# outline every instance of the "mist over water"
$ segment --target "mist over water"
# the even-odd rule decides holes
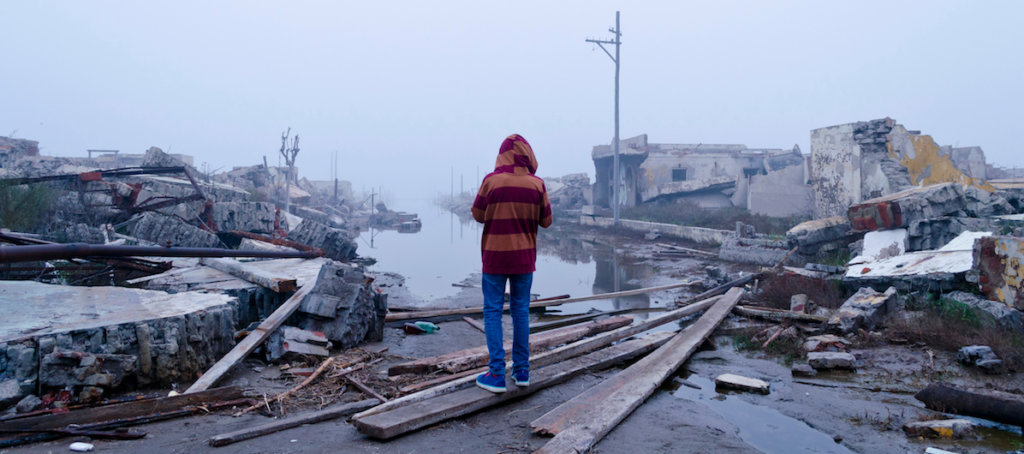
[[[481,225],[467,217],[461,218],[439,207],[427,198],[396,199],[390,209],[418,213],[422,222],[422,229],[416,233],[399,233],[393,230],[374,230],[362,232],[358,239],[358,255],[375,258],[378,262],[370,267],[370,271],[399,273],[406,278],[406,287],[414,295],[435,305],[443,305],[443,299],[457,294],[462,289],[451,284],[465,282],[478,287],[481,267],[480,250]],[[612,247],[598,244],[584,244],[581,240],[551,233],[542,229],[538,239],[538,257],[532,292],[542,298],[565,294],[575,297],[639,288],[632,279],[653,274],[649,266],[620,264]],[[612,300],[588,302],[563,308],[570,312],[584,311],[594,308],[606,310],[628,308],[646,308],[652,306],[646,294]]]

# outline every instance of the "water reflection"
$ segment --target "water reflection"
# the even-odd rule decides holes
[[[396,209],[418,213],[423,227],[418,233],[402,234],[389,230],[372,230],[361,233],[359,255],[376,258],[377,262],[370,270],[396,272],[406,277],[406,285],[411,293],[433,305],[443,305],[445,299],[457,294],[462,288],[452,285],[467,282],[479,284],[481,226],[469,216],[459,216],[440,208],[425,199],[406,199],[395,202]],[[650,266],[629,263],[617,255],[611,246],[584,240],[561,232],[542,230],[538,240],[538,262],[534,280],[533,293],[545,297],[567,293],[575,297],[640,288],[638,281],[654,274]],[[650,308],[652,303],[646,294],[616,299],[579,303],[558,307],[565,314],[583,313],[593,308],[604,310]]]

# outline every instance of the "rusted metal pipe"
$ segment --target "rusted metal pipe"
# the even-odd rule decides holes
[[[8,263],[82,258],[147,256],[158,257],[242,257],[265,258],[314,258],[320,255],[313,252],[293,251],[246,251],[216,248],[159,247],[145,246],[101,245],[82,243],[30,245],[0,247],[0,263]]]

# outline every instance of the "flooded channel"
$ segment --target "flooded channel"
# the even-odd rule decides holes
[[[467,217],[460,218],[425,199],[399,199],[393,209],[418,213],[422,222],[422,229],[416,233],[400,233],[394,230],[373,230],[362,232],[358,239],[360,255],[374,258],[378,261],[370,267],[371,271],[399,273],[406,278],[405,286],[415,296],[425,301],[427,306],[445,306],[445,299],[453,297],[462,290],[461,286],[479,287],[481,225]],[[586,241],[542,229],[538,242],[537,270],[534,275],[532,292],[542,298],[566,294],[576,297],[641,288],[641,280],[654,276],[655,270],[650,265],[627,262],[609,245]],[[651,300],[647,294],[615,299],[571,304],[558,308],[564,313],[580,313],[591,310],[641,309],[663,307],[663,302]]]
[[[811,427],[803,422],[785,415],[775,409],[750,403],[736,397],[717,392],[713,380],[691,373],[685,380],[701,388],[697,389],[686,386],[679,386],[671,393],[675,396],[700,403],[737,427],[739,438],[762,452],[770,454],[807,453],[853,453],[849,449],[836,443],[832,437]]]

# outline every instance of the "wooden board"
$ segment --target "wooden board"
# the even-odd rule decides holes
[[[534,302],[530,304],[530,308],[536,308],[580,302],[608,299],[650,293],[678,288],[693,285],[692,281],[675,284],[602,294],[583,297]],[[386,321],[391,322],[409,320],[417,320],[456,315],[483,314],[482,306],[469,308],[405,312],[399,313],[391,313],[386,316]],[[509,311],[509,305],[505,305],[504,310]]]
[[[203,391],[214,385],[219,380],[233,367],[254,351],[261,343],[265,341],[269,334],[281,326],[287,318],[291,316],[299,307],[306,296],[316,285],[316,277],[312,281],[302,287],[280,306],[255,329],[223,357],[219,360],[185,391],[186,394]]]
[[[288,277],[276,276],[271,273],[233,259],[221,258],[201,258],[200,263],[209,267],[271,290],[278,293],[285,293],[295,291],[297,286],[295,277]]]
[[[317,411],[252,427],[245,428],[211,437],[208,441],[210,446],[218,447],[296,427],[301,425],[317,423],[350,415],[378,404],[378,399],[367,399],[360,401],[334,406]]]
[[[531,333],[544,331],[580,323],[604,316],[611,316],[620,315],[631,311],[633,309],[621,309],[617,310],[604,312],[600,311],[578,316],[564,318],[548,322],[533,324],[530,325],[530,331]]]
[[[391,366],[388,370],[388,375],[397,375],[407,373],[428,373],[438,369],[453,373],[486,365],[489,358],[487,346],[485,345],[437,356],[412,361]],[[621,316],[595,322],[574,326],[530,336],[529,346],[531,353],[535,353],[588,336],[626,326],[632,323],[633,318],[628,316]],[[510,351],[512,347],[512,340],[508,339],[504,343],[505,351]]]
[[[191,405],[197,405],[209,402],[239,399],[244,397],[243,390],[239,387],[232,386],[213,389],[190,394],[183,394],[177,396],[145,399],[71,411],[65,413],[47,414],[15,419],[0,422],[0,428],[5,430],[24,429],[32,429],[36,430],[66,427],[70,425],[84,425],[124,419],[178,410]]]
[[[537,368],[562,361],[610,345],[615,342],[662,325],[699,312],[711,307],[719,298],[715,297],[682,308],[676,309],[635,324],[565,345],[543,353],[531,358],[531,368]],[[360,413],[356,417],[363,417],[413,403],[457,390],[467,386],[471,386],[475,379],[475,375],[471,375],[449,381],[427,389],[399,398]],[[482,373],[484,369],[480,369],[477,373]]]
[[[774,321],[783,321],[787,320],[814,323],[825,323],[828,319],[827,317],[779,309],[750,306],[737,306],[732,310],[737,315]]]
[[[612,366],[648,352],[667,341],[672,333],[654,333],[643,338],[625,342],[575,358],[532,371],[530,387],[519,387],[509,383],[507,392],[495,394],[475,386],[364,417],[357,416],[353,418],[354,425],[361,432],[373,438],[387,439],[443,421],[470,413],[533,393],[539,390],[565,381],[579,374]]]
[[[557,435],[537,452],[545,453],[587,452],[606,434],[641,404],[677,369],[688,359],[738,303],[744,292],[742,288],[732,288],[699,319],[656,351],[599,385],[565,403],[531,423],[536,432]]]

